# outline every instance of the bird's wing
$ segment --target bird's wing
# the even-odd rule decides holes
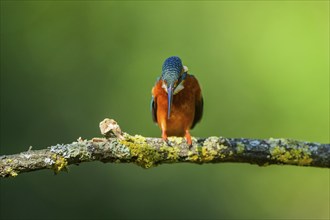
[[[200,99],[196,101],[195,108],[195,114],[191,129],[193,129],[196,124],[201,120],[203,113],[203,108],[204,102],[203,104],[203,99],[202,95],[201,95]]]
[[[157,123],[157,99],[155,93],[154,95],[155,88],[160,79],[160,78],[159,76],[156,80],[154,87],[152,89],[152,97],[150,107],[152,115],[152,118],[155,123]]]
[[[190,75],[191,77],[195,82],[194,82],[197,86],[197,90],[195,90],[196,99],[195,104],[195,113],[194,118],[191,128],[192,130],[196,124],[201,120],[203,113],[203,107],[204,103],[203,98],[199,84],[196,78],[192,75]]]
[[[156,100],[157,101],[154,97],[155,96],[152,96],[150,108],[151,108],[152,118],[155,123],[157,123],[157,104]]]

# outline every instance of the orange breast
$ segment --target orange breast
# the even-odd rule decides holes
[[[195,103],[197,98],[200,98],[200,93],[201,93],[199,85],[196,79],[192,76],[188,75],[183,84],[184,88],[183,90],[173,96],[170,118],[167,120],[167,110],[168,106],[167,95],[166,91],[162,87],[162,81],[160,80],[155,86],[152,91],[155,100],[157,104],[157,122],[159,126],[162,130],[165,130],[168,136],[184,136],[186,130],[189,130],[192,125],[194,119],[195,113]]]

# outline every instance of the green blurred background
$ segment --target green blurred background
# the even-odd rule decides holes
[[[12,154],[27,150],[32,145],[34,150],[58,143],[70,143],[79,137],[88,138],[99,136],[98,123],[105,117],[115,118],[125,131],[133,134],[160,137],[160,130],[152,122],[149,107],[152,86],[160,73],[162,62],[169,56],[178,55],[199,80],[202,87],[205,103],[204,118],[191,133],[195,136],[204,137],[214,135],[229,137],[263,138],[278,137],[329,143],[329,1],[252,1],[164,2],[54,1],[1,1],[1,142],[0,154]],[[329,169],[277,166],[261,167],[245,164],[227,164],[195,165],[189,164],[165,165],[146,170],[131,164],[106,164],[95,162],[69,167],[69,173],[54,174],[48,170],[19,175],[15,178],[1,179],[0,219],[229,219],[233,218],[240,219],[329,219]]]

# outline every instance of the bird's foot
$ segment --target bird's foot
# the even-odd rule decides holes
[[[189,132],[189,130],[186,130],[185,136],[188,146],[189,144],[189,150],[192,146],[192,140],[191,136]]]
[[[170,147],[172,147],[172,145],[169,140],[170,139],[165,138],[167,139],[163,139],[166,144]]]
[[[162,131],[162,138],[167,145],[171,147],[172,147],[172,146],[169,141],[167,135],[165,131]]]

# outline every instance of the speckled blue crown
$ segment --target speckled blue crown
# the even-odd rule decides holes
[[[182,62],[180,58],[176,56],[172,56],[172,57],[167,58],[164,63],[162,69],[162,75],[179,75],[181,72],[183,68]]]

